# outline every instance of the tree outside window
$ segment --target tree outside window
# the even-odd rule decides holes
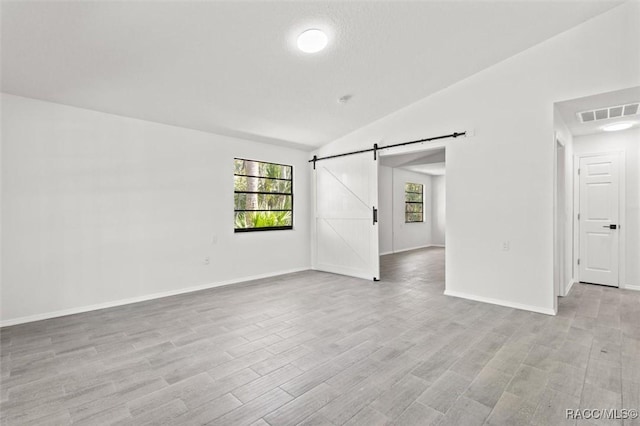
[[[234,198],[235,232],[293,229],[293,175],[292,166],[235,158],[234,163]]]

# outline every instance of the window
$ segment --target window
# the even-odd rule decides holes
[[[292,166],[235,158],[234,163],[234,176],[235,232],[293,229],[293,215]]]
[[[419,222],[423,222],[423,185],[414,183],[405,183],[405,223]]]

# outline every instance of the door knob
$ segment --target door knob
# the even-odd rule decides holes
[[[617,224],[612,224],[608,225],[604,225],[603,228],[616,229],[617,229]]]

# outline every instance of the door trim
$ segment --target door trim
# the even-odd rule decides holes
[[[554,173],[553,180],[554,184],[553,197],[553,230],[554,242],[553,246],[554,298],[554,307],[557,311],[557,296],[563,297],[568,294],[569,283],[565,282],[566,262],[566,252],[564,239],[566,235],[566,231],[565,222],[566,212],[564,212],[565,200],[567,196],[566,169],[566,165],[567,161],[566,156],[566,145],[557,132],[555,131],[554,136],[555,141],[554,146]],[[559,171],[559,150],[564,149],[563,156],[565,164],[563,165],[565,178],[563,178],[564,188],[560,192]],[[559,193],[563,194],[562,206],[558,204]],[[565,217],[559,220],[559,211],[563,211]]]
[[[580,205],[580,178],[578,171],[581,159],[591,157],[605,155],[618,155],[619,161],[619,172],[620,176],[619,183],[619,239],[618,243],[619,247],[618,266],[619,270],[618,277],[618,288],[626,289],[626,236],[627,232],[626,221],[626,171],[625,150],[611,151],[593,152],[574,155],[573,168],[573,236],[573,260],[572,265],[573,275],[576,282],[580,282],[580,269],[577,264],[577,261],[580,256],[580,221],[577,219]]]

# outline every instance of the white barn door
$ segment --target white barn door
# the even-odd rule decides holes
[[[372,280],[379,279],[378,223],[374,219],[374,211],[378,206],[378,161],[374,160],[372,151],[319,161],[316,163],[315,178],[315,227],[316,237],[313,264],[313,269]]]

